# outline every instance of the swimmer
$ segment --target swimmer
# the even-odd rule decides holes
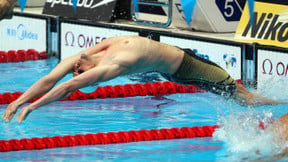
[[[236,83],[227,72],[213,62],[199,58],[190,49],[182,49],[142,37],[136,36],[121,36],[106,39],[100,43],[77,54],[67,58],[62,61],[48,74],[35,83],[20,97],[8,106],[2,118],[7,122],[10,121],[20,106],[32,99],[44,93],[46,93],[42,98],[27,106],[23,107],[18,116],[17,120],[21,123],[30,112],[48,103],[65,98],[72,94],[76,90],[85,87],[97,82],[107,81],[117,77],[123,75],[153,71],[158,71],[169,80],[182,84],[192,84],[209,91],[229,98],[233,98],[243,104],[249,105],[272,104],[278,104],[283,103],[258,96],[250,92],[241,84]],[[73,72],[73,78],[54,87],[57,82],[69,72]]]
[[[271,132],[275,133],[275,142],[279,143],[281,146],[285,146],[284,147],[280,149],[282,150],[271,155],[265,156],[256,160],[253,161],[257,161],[261,162],[266,161],[280,161],[287,158],[288,156],[288,148],[287,144],[288,138],[288,113],[286,113],[277,120],[273,121],[273,124],[267,126],[267,128],[264,128]],[[261,154],[260,150],[256,153]]]
[[[18,0],[0,0],[0,20],[5,19],[13,18],[12,17],[13,13],[13,9],[15,4],[17,1]]]
[[[288,113],[287,113],[281,117],[272,124],[274,125],[272,125],[275,130],[283,140],[288,141]],[[288,149],[287,148],[286,153],[288,153]]]

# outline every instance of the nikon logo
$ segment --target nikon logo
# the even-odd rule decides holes
[[[287,41],[288,37],[288,25],[287,21],[284,22],[278,21],[279,16],[278,14],[268,13],[263,13],[261,14],[259,20],[258,18],[258,14],[256,11],[254,14],[254,22],[252,26],[249,22],[248,22],[244,31],[242,34],[243,37],[246,37],[251,30],[250,37],[253,38],[268,40],[276,40],[280,42],[284,42]]]

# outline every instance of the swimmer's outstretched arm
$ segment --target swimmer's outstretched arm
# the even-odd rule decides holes
[[[91,54],[96,53],[106,48],[109,44],[109,41],[107,44],[107,41],[103,41],[103,43],[98,44],[95,46],[89,48],[75,55],[69,57],[60,62],[49,74],[43,77],[32,85],[27,91],[16,100],[10,104],[9,105],[6,109],[6,110],[3,116],[3,120],[7,122],[9,122],[13,117],[17,110],[20,106],[34,98],[43,94],[47,92],[63,77],[68,73],[72,71],[72,69],[75,64],[75,63],[80,57],[82,53]]]
[[[74,91],[78,89],[92,84],[96,82],[100,82],[112,79],[120,75],[124,72],[126,68],[121,67],[116,64],[111,65],[99,66],[98,66],[75,77],[65,82],[58,85],[41,98],[33,103],[23,108],[19,114],[17,119],[20,124],[27,116],[30,112],[38,108],[39,107],[54,101],[67,97],[73,93]]]
[[[34,98],[43,94],[47,92],[64,76],[71,70],[74,64],[74,63],[80,55],[77,58],[77,54],[76,56],[71,57],[64,60],[60,63],[47,75],[43,77],[36,82],[29,88],[25,91],[23,95],[22,95],[16,100],[10,104],[9,105],[6,110],[3,116],[3,120],[7,122],[9,122],[12,118],[20,106]]]

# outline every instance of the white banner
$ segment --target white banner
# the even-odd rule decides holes
[[[241,64],[242,66],[241,57],[241,47],[234,46],[207,42],[195,40],[184,39],[180,38],[176,38],[164,36],[161,36],[160,39],[161,42],[165,43],[182,48],[189,48],[195,52],[195,54],[202,58],[209,60],[214,62],[224,69],[230,74],[232,78],[237,79],[241,79]]]
[[[60,43],[61,49],[61,59],[64,59],[81,51],[85,49],[95,45],[99,43],[106,38],[111,37],[125,35],[138,35],[138,32],[134,32],[116,29],[107,28],[83,25],[67,23],[62,22],[64,23],[61,23],[61,45]]]
[[[257,79],[258,83],[257,86],[258,88],[263,87],[271,88],[277,86],[287,87],[288,81],[287,77],[288,67],[288,53],[279,52],[266,50],[259,49],[258,51],[257,62]]]
[[[18,50],[22,49],[25,50],[30,49],[34,49],[40,52],[45,51],[46,51],[47,47],[47,23],[45,19],[40,19],[32,17],[13,16],[13,19],[9,20],[4,20],[0,21],[0,50],[6,51],[13,50]]]

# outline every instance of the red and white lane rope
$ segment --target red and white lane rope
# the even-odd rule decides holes
[[[219,126],[215,125],[216,126],[208,126],[198,127],[200,126],[191,127],[173,128],[167,129],[167,128],[147,130],[139,130],[125,131],[102,133],[90,134],[80,135],[82,134],[74,135],[59,136],[38,138],[39,137],[28,139],[22,139],[0,140],[0,152],[16,151],[23,150],[35,150],[52,148],[76,146],[85,145],[112,144],[121,143],[135,142],[144,141],[163,140],[172,139],[189,138],[204,137],[211,137],[215,130]]]
[[[9,50],[8,52],[4,51],[0,51],[0,63],[17,62],[22,62],[26,61],[35,60],[47,59],[48,57],[46,52],[39,52],[33,49],[29,49],[27,50]]]
[[[131,84],[111,86],[107,86],[103,87],[99,86],[94,92],[90,93],[84,93],[78,90],[68,97],[62,100],[62,101],[71,100],[82,100],[102,98],[114,98],[138,96],[144,96],[151,95],[149,96],[163,95],[179,93],[190,93],[205,92],[204,90],[200,89],[193,85],[182,85],[172,82],[166,81],[168,82],[160,82],[140,84],[141,83],[135,84]],[[0,94],[0,104],[8,104],[12,102],[17,99],[17,98],[23,94],[22,92],[13,92],[15,93],[5,92],[7,93]],[[43,95],[36,98],[29,102],[33,102],[42,97],[44,94]]]

